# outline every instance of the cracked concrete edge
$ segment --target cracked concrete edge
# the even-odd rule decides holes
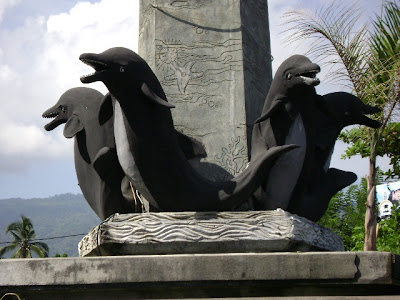
[[[324,281],[353,284],[396,284],[396,278],[393,278],[393,257],[392,253],[378,252],[310,252],[306,253],[256,253],[234,254],[195,254],[124,256],[106,257],[25,259],[0,259],[0,287],[25,286],[68,286],[81,285],[139,283],[194,282],[209,281],[247,281],[255,280],[270,281],[307,282]]]

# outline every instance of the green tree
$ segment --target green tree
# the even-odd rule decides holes
[[[400,52],[400,10],[398,5],[394,2],[383,3],[381,16],[375,16],[375,21],[369,24],[360,25],[361,13],[359,8],[341,3],[333,2],[331,5],[324,7],[315,14],[303,11],[295,11],[287,13],[289,30],[294,32],[287,41],[314,39],[309,55],[321,58],[332,66],[340,67],[332,73],[333,78],[352,90],[365,103],[380,107],[382,111],[379,118],[383,125],[380,129],[356,128],[341,134],[341,139],[351,145],[346,152],[347,157],[359,154],[364,157],[369,157],[369,164],[368,187],[365,218],[365,235],[364,250],[376,250],[376,213],[375,204],[376,190],[376,156],[389,155],[393,168],[389,173],[393,174],[399,171],[400,148],[395,145],[398,144],[397,130],[400,125],[392,122],[393,113],[400,98],[400,84],[399,80],[400,70],[399,56]]]
[[[32,252],[33,252],[42,258],[44,257],[48,257],[49,248],[48,248],[47,244],[40,242],[35,242],[34,239],[36,236],[31,220],[25,216],[21,215],[22,222],[14,222],[8,225],[6,229],[6,233],[10,233],[14,237],[14,241],[10,245],[0,248],[0,258],[7,252],[17,249],[12,258],[32,258]]]
[[[323,226],[331,228],[335,232],[342,237],[344,244],[345,250],[349,251],[356,250],[362,250],[361,244],[363,247],[364,234],[363,227],[365,212],[365,203],[367,195],[367,181],[364,177],[359,185],[355,184],[351,185],[348,189],[338,192],[331,200],[326,213],[318,223]]]

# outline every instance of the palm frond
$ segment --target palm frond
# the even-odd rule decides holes
[[[24,258],[22,252],[23,254],[23,248],[19,248],[12,257],[13,258]]]
[[[19,244],[10,244],[12,245],[5,246],[1,248],[0,249],[0,257],[1,257],[6,253],[15,249],[18,245]]]
[[[31,250],[35,253],[41,258],[48,257],[48,251],[47,251],[42,248],[37,246],[38,245],[32,244],[31,246]]]
[[[32,244],[32,245],[36,245],[38,247],[42,248],[44,251],[49,252],[49,248],[47,244],[42,242],[35,242],[33,243]]]
[[[14,238],[14,242],[18,242],[22,241],[22,239],[17,233],[12,230],[11,230],[7,233],[10,233]]]
[[[384,119],[380,134],[382,134],[385,126],[391,118],[395,108],[400,99],[400,6],[394,2],[389,2],[384,5],[382,14],[373,24],[373,29],[371,33],[370,46],[371,55],[369,64],[374,76],[371,81],[369,88],[369,96],[375,100],[384,110]]]
[[[6,233],[10,232],[11,231],[22,232],[23,230],[22,223],[20,222],[14,222],[10,224],[9,224],[6,229]]]

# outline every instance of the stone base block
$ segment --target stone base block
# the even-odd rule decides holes
[[[135,255],[170,254],[211,253],[281,252],[300,251],[344,251],[343,243],[341,238],[332,231],[297,215],[292,215],[282,210],[274,211],[220,212],[178,212],[135,214],[115,214],[93,229],[82,240],[79,244],[79,250],[80,256]]]
[[[256,253],[149,255],[65,258],[25,259],[0,259],[0,297],[7,293],[18,294],[20,299],[39,300],[45,299],[82,300],[172,299],[267,299],[323,299],[374,299],[398,299],[400,292],[399,256],[383,252],[309,252],[305,253]],[[6,296],[4,299],[18,299],[12,296]]]

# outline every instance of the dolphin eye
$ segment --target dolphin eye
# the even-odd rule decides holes
[[[289,72],[286,76],[286,79],[289,80],[292,78],[292,74],[290,73]]]
[[[121,66],[120,68],[120,72],[124,72],[125,71],[124,67]]]
[[[65,107],[62,105],[60,105],[60,108],[63,113],[67,112],[66,111],[66,107]]]

